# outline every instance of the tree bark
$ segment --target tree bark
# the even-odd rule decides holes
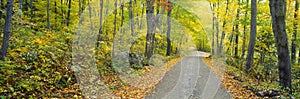
[[[256,25],[257,21],[256,23],[257,19],[256,20],[257,12],[257,7],[256,2],[258,1],[254,0],[251,0],[251,21],[250,36],[250,41],[248,47],[248,51],[246,66],[245,71],[247,74],[250,70],[253,64],[254,50],[256,39],[257,26]]]
[[[72,0],[69,0],[68,8],[67,19],[67,26],[69,26],[70,22],[70,16],[71,8]]]
[[[50,22],[50,0],[47,0],[47,27],[49,31],[51,29]]]
[[[294,29],[292,42],[291,53],[291,60],[293,64],[296,60],[296,46],[297,48],[296,42],[297,38],[297,34],[298,30],[297,32],[298,18],[297,20],[298,15],[299,3],[297,0],[295,2],[295,7],[294,22]]]
[[[167,32],[167,51],[166,56],[170,56],[172,51],[172,50],[171,47],[172,49],[171,43],[171,39],[170,41],[171,37],[170,39],[171,33],[171,18],[172,10],[172,6],[170,6],[168,10],[168,12],[167,17],[168,15],[167,20],[168,27]]]
[[[223,47],[223,41],[225,38],[225,30],[224,29],[227,23],[225,18],[223,24],[222,29],[223,27],[221,39],[218,47],[218,53],[222,53]],[[229,2],[229,0],[225,1],[227,2],[226,5],[226,11],[224,16],[227,16],[229,7],[228,8]],[[218,34],[218,33],[217,32],[217,34]],[[218,40],[217,41],[218,43]]]
[[[239,18],[240,10],[238,7],[237,11],[236,20],[237,22],[235,26],[235,33],[236,31],[235,37],[236,35],[235,40],[235,54],[234,54],[237,59],[239,57],[238,54],[239,49],[238,51],[239,37]],[[239,0],[238,3],[242,2]]]
[[[10,29],[11,25],[12,15],[14,0],[8,0],[7,3],[7,7],[5,20],[4,29],[4,36],[2,42],[2,46],[0,50],[0,60],[5,61],[5,57],[7,53],[9,44],[9,41],[11,33]]]
[[[216,25],[215,23],[216,29],[216,46],[217,44],[216,50],[217,52],[215,53],[219,54],[219,34],[220,30],[219,26],[219,22],[217,18],[219,18],[219,13],[218,12],[219,8],[220,4],[219,6],[220,0],[218,0],[217,9],[216,17],[217,15],[215,22],[216,20]]]
[[[62,21],[61,19],[61,24],[64,24],[65,20],[64,22],[64,13],[63,4],[63,0],[61,0],[61,6],[60,4],[61,13]]]
[[[101,45],[99,44],[101,40],[101,36],[103,33],[103,25],[102,27],[103,23],[102,24],[103,20],[102,22],[103,18],[103,2],[104,4],[103,0],[100,0],[100,27],[99,32],[97,36],[97,41],[96,46],[97,48]]]
[[[213,16],[212,21],[213,22],[212,27],[213,31],[212,32],[212,46],[211,44],[212,48],[211,46],[212,55],[216,54],[215,53],[215,41],[214,43],[215,39],[215,20],[216,20],[214,8],[215,8],[215,4],[213,3],[214,4],[210,4],[210,5],[212,12]]]
[[[129,14],[130,24],[131,34],[133,38],[135,35],[135,31],[134,28],[135,30],[134,23],[135,25],[134,20],[134,13],[133,8],[132,4],[133,6],[132,0],[130,0],[129,3]]]
[[[147,6],[146,10],[147,18],[146,16],[147,22],[147,28],[146,43],[145,56],[147,57],[148,61],[153,54],[154,46],[154,39],[155,33],[153,32],[154,30],[154,22],[153,24],[154,20],[154,0],[147,0]]]
[[[244,58],[244,57],[246,49],[246,35],[247,27],[246,29],[247,25],[248,24],[244,23],[243,30],[243,40],[242,49],[242,53],[241,58],[245,59]],[[248,15],[248,11],[246,10],[245,13],[244,20],[247,20]],[[247,10],[248,8],[249,0],[246,0],[246,8]]]
[[[115,0],[114,7],[115,5],[114,16],[114,23],[113,34],[113,38],[114,40],[117,30],[116,32],[117,26],[117,6],[118,8],[117,3],[118,0]],[[115,56],[114,49],[114,45],[113,43],[112,52],[112,56]]]
[[[277,49],[278,58],[278,62],[279,68],[278,66],[279,73],[279,77],[280,81],[279,82],[282,87],[292,89],[291,80],[291,66],[288,43],[288,39],[286,31],[286,24],[285,20],[286,16],[286,1],[284,0],[270,0],[269,7],[270,5],[270,10],[272,18],[272,26],[275,38],[276,45]]]

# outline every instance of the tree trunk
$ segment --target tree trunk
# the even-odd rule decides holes
[[[225,30],[224,29],[227,23],[225,18],[223,24],[222,29],[223,27],[221,39],[218,47],[218,53],[222,53],[223,47],[223,41],[225,38]],[[229,3],[229,0],[225,1],[227,2],[226,5],[226,11],[224,16],[227,16],[229,7],[228,8]]]
[[[47,0],[47,27],[49,31],[51,27],[50,26],[50,0]]]
[[[300,47],[299,49],[298,60],[298,64],[300,64]]]
[[[93,27],[92,14],[92,9],[90,5],[90,3],[88,3],[88,7],[89,15],[90,23],[90,27],[91,31],[93,31]]]
[[[113,35],[113,40],[115,38],[117,26],[117,6],[118,8],[117,3],[118,0],[115,0],[114,7],[115,5],[114,16],[114,25],[113,32],[114,30]],[[113,43],[112,52],[112,56],[116,56],[114,54],[114,45]]]
[[[57,1],[55,0],[54,5],[55,7],[54,11],[55,15],[55,19],[54,26],[57,27],[57,23],[56,25],[57,21],[57,13],[58,15],[57,10]]]
[[[293,64],[296,60],[296,48],[297,44],[296,46],[297,35],[297,31],[298,33],[297,28],[298,22],[297,18],[298,16],[299,2],[296,0],[295,3],[295,7],[294,22],[294,30],[292,42],[291,53],[291,60]]]
[[[23,4],[23,0],[19,0],[19,13],[20,11],[19,16],[19,17],[22,22],[22,14]],[[1,15],[0,14],[0,16],[1,16]]]
[[[240,10],[238,7],[237,11],[236,20],[237,22],[235,26],[235,33],[236,31],[235,37],[236,35],[235,40],[235,54],[234,54],[236,58],[240,57],[238,55],[238,51],[239,37],[239,18]],[[240,3],[240,0],[237,2]]]
[[[78,14],[80,17],[82,8],[81,0],[78,0],[79,6],[78,4],[79,7]]]
[[[68,8],[67,19],[67,26],[69,26],[70,22],[70,16],[71,8],[72,0],[69,0]]]
[[[171,47],[172,49],[171,42],[171,38],[170,37],[171,33],[170,35],[171,31],[171,18],[172,10],[172,6],[170,6],[168,12],[167,17],[168,15],[167,20],[168,27],[167,32],[167,51],[166,56],[170,56],[172,51],[172,50]]]
[[[0,3],[0,19],[2,19],[2,10],[1,12],[3,4],[3,0],[1,0]]]
[[[242,53],[241,58],[245,59],[244,58],[244,57],[246,49],[245,50],[246,46],[246,35],[247,27],[246,29],[247,24],[245,23],[244,22],[243,31],[243,40],[242,49]],[[248,12],[246,9],[245,14],[244,19],[246,20],[248,16]],[[246,3],[246,8],[247,10],[248,8],[249,0],[247,0]]]
[[[133,3],[132,5],[132,0],[130,0],[129,3],[129,14],[130,24],[131,34],[133,38],[135,36],[135,32],[134,27],[135,29],[134,25],[135,23],[134,22],[134,18],[133,5],[132,7]]]
[[[256,28],[257,26],[256,25],[257,21],[256,23],[257,9],[256,0],[251,0],[251,22],[250,35],[250,39],[248,47],[248,51],[246,66],[245,71],[247,74],[250,70],[253,64],[254,50],[256,39],[256,34],[257,28]]]
[[[7,3],[7,7],[5,20],[4,29],[4,36],[2,42],[2,46],[0,50],[0,60],[5,61],[5,57],[7,53],[8,49],[10,36],[11,34],[10,27],[12,18],[12,14],[13,8],[14,0],[8,0]]]
[[[145,56],[147,57],[148,61],[153,54],[154,48],[154,35],[155,37],[154,28],[154,7],[153,3],[154,5],[154,0],[147,0],[147,6],[146,10],[147,18],[146,16],[147,22],[147,28],[146,43]]]
[[[60,4],[61,13],[62,21],[61,19],[61,24],[64,24],[64,13],[63,4],[63,0],[61,0],[61,6]]]
[[[30,22],[33,22],[33,0],[30,0]],[[32,26],[31,27],[32,29]]]
[[[286,30],[286,24],[285,20],[286,16],[286,1],[284,0],[270,0],[270,5],[269,3],[272,20],[272,26],[275,38],[276,46],[277,47],[278,61],[279,69],[278,67],[279,72],[280,84],[282,87],[291,89],[292,88],[291,81],[291,65],[288,46],[288,40]]]
[[[101,40],[101,36],[103,33],[103,25],[102,27],[103,23],[102,24],[103,16],[103,4],[104,4],[103,0],[101,0],[100,3],[100,27],[99,32],[97,36],[97,41],[96,46],[97,48],[101,45],[99,44]]]
[[[219,34],[220,30],[219,27],[219,23],[218,19],[214,20],[216,21],[216,43],[217,47],[216,48],[217,54],[219,54]],[[219,13],[218,12],[220,4],[219,6],[219,4],[220,0],[218,0],[217,9],[216,17],[217,16],[216,18],[219,18]]]
[[[215,8],[215,4],[213,3],[212,5],[210,4],[213,16],[212,21],[213,22],[212,27],[213,31],[212,32],[212,46],[211,44],[212,48],[211,46],[212,55],[216,54],[215,53],[215,41],[214,43],[215,39],[214,40],[215,36],[215,20],[216,20],[214,8]]]

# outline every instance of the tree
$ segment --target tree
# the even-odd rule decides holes
[[[153,55],[154,45],[154,39],[155,35],[154,30],[154,22],[153,24],[154,16],[154,0],[147,0],[147,6],[146,10],[147,18],[146,16],[147,22],[147,29],[146,42],[145,57],[146,55],[147,59],[151,59],[149,58]]]
[[[215,36],[215,22],[216,20],[214,8],[215,8],[215,3],[211,4],[210,5],[212,12],[213,17],[212,20],[213,24],[212,25],[213,32],[212,30],[212,46],[211,44],[212,48],[211,46],[212,55],[216,54],[215,53],[215,38],[214,40]]]
[[[288,40],[286,30],[286,24],[285,20],[286,16],[286,0],[270,0],[269,7],[270,5],[270,11],[272,18],[272,28],[274,33],[277,51],[278,58],[278,62],[279,68],[278,67],[279,73],[279,77],[280,81],[279,82],[282,87],[291,89],[292,88],[291,81],[291,65],[289,53],[288,44]]]
[[[243,40],[242,49],[242,53],[241,58],[244,58],[245,53],[246,49],[245,51],[246,45],[246,35],[247,27],[246,29],[247,25],[246,22],[244,22],[243,31]],[[248,10],[245,11],[244,21],[248,20],[247,19],[248,15]],[[249,0],[246,0],[246,10],[248,7]]]
[[[130,24],[131,34],[134,38],[135,34],[135,32],[134,27],[135,29],[134,24],[135,24],[134,21],[134,13],[133,8],[132,4],[133,6],[132,0],[130,0],[129,3],[129,14]]]
[[[250,36],[250,41],[248,47],[248,53],[247,58],[246,67],[245,71],[248,72],[249,72],[253,64],[254,50],[256,39],[256,34],[257,28],[256,28],[257,26],[256,25],[257,21],[256,23],[257,9],[256,0],[251,0],[251,21]]]
[[[295,5],[294,20],[295,20],[294,23],[294,29],[292,42],[291,53],[291,61],[294,63],[296,60],[296,48],[297,44],[296,46],[297,34],[298,31],[297,30],[298,20],[297,22],[298,12],[297,14],[299,7],[299,3],[297,0],[295,1]]]
[[[9,40],[11,33],[10,29],[12,17],[12,13],[13,9],[14,0],[8,0],[7,3],[7,7],[5,20],[4,29],[4,36],[2,42],[2,46],[0,50],[0,60],[5,61],[5,57],[7,53],[8,49]]]
[[[69,2],[68,7],[67,19],[67,23],[66,23],[68,27],[70,23],[70,16],[71,8],[72,0],[69,0],[68,4]]]
[[[103,34],[103,4],[104,4],[103,0],[101,0],[100,3],[100,27],[99,32],[97,36],[96,48],[97,47],[101,46],[100,45],[99,43],[101,40],[101,34]]]
[[[236,36],[235,41],[235,55],[234,53],[235,57],[238,57],[238,51],[239,37],[239,18],[240,10],[238,7],[236,17],[235,30],[236,34],[234,35]],[[238,3],[239,5],[241,1],[239,0]]]
[[[171,18],[172,10],[172,6],[173,5],[169,6],[167,16],[168,16],[167,19],[168,28],[167,31],[167,51],[166,56],[170,56],[171,54],[171,49],[172,51],[171,47],[172,49],[170,37],[171,33],[170,34],[171,30]]]
[[[50,0],[47,0],[47,27],[49,31],[50,29]]]
[[[219,44],[218,47],[217,51],[218,49],[218,51],[216,52],[221,53],[223,49],[223,41],[225,38],[225,30],[224,29],[227,23],[226,19],[224,19],[222,27],[223,29],[221,39]],[[227,16],[228,15],[228,11],[229,7],[228,8],[229,2],[229,0],[225,1],[227,2],[226,5],[226,11],[224,16]],[[217,43],[218,41],[218,31],[217,33]],[[218,27],[218,24],[217,25]]]

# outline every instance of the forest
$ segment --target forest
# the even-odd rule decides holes
[[[185,70],[192,73],[193,67],[207,67],[221,80],[220,87],[234,99],[262,98],[284,98],[295,99],[300,98],[300,33],[299,0],[0,0],[0,39],[1,43],[0,56],[0,99],[21,98],[101,98],[108,98],[127,99],[154,98],[149,94],[154,94],[158,86],[167,82],[168,75],[182,77],[185,67],[191,67]],[[176,69],[179,64],[182,71],[172,74]],[[185,83],[179,80],[169,83]],[[171,92],[175,88],[168,89],[171,86],[164,86]],[[193,86],[197,89],[202,89],[202,87]],[[215,93],[215,97],[222,95]],[[199,78],[195,78],[199,83]]]

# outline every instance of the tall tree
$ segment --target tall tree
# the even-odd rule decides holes
[[[242,53],[241,58],[244,58],[245,53],[246,49],[246,33],[247,29],[246,26],[247,28],[247,23],[245,21],[247,20],[248,14],[248,10],[246,10],[245,13],[244,20],[243,33],[243,38],[242,49]],[[248,9],[249,4],[249,0],[246,0],[246,8],[244,9]]]
[[[216,46],[217,44],[216,50],[218,55],[219,49],[219,34],[220,30],[219,26],[219,22],[217,18],[219,18],[220,14],[218,13],[220,6],[219,8],[220,3],[219,5],[220,1],[221,0],[218,0],[217,6],[217,10],[216,17],[217,15],[215,22],[217,23],[215,24],[216,30]],[[226,13],[227,13],[227,12],[226,11]]]
[[[2,46],[0,50],[0,60],[5,61],[5,57],[7,53],[9,44],[9,41],[11,33],[10,29],[11,25],[12,15],[14,0],[9,0],[7,1],[7,5],[6,9],[7,7],[6,14],[4,28],[4,36],[2,42]]]
[[[119,0],[115,0],[114,7],[115,5],[114,16],[114,24],[113,33],[113,37],[114,39],[117,31],[117,29],[116,31],[117,27],[117,6],[118,8],[117,1]],[[114,45],[113,43],[112,52],[112,56],[114,56]]]
[[[215,7],[215,3],[212,4],[210,4],[210,5],[212,12],[213,17],[212,20],[213,24],[212,25],[213,32],[212,30],[212,46],[211,44],[212,48],[211,46],[212,50],[211,48],[212,54],[213,56],[215,53],[215,24],[216,18],[214,9]]]
[[[154,45],[154,36],[155,38],[154,29],[154,7],[153,3],[154,5],[154,0],[147,0],[147,6],[146,10],[147,18],[146,16],[147,22],[147,29],[146,42],[145,57],[146,55],[147,59],[151,59],[149,58],[153,55]]]
[[[299,3],[297,0],[295,0],[295,5],[294,20],[295,20],[294,23],[294,29],[292,42],[291,53],[291,61],[294,63],[296,60],[296,45],[297,47],[296,42],[297,38],[297,34],[298,30],[297,32],[298,21],[297,16],[298,18]]]
[[[256,39],[257,26],[256,25],[257,21],[256,16],[257,18],[257,1],[255,0],[251,0],[251,21],[250,36],[250,41],[248,47],[248,51],[246,66],[245,71],[248,72],[249,72],[253,64],[254,52],[254,50]]]
[[[237,11],[236,17],[235,30],[235,55],[234,53],[235,57],[240,57],[238,55],[238,51],[239,37],[239,20],[240,12],[240,8],[238,8]],[[238,5],[241,3],[241,2],[242,1],[238,0]]]
[[[96,47],[99,47],[101,45],[99,44],[101,40],[101,34],[103,34],[103,4],[104,4],[103,0],[100,0],[100,27],[99,32],[97,36],[97,40]]]
[[[220,42],[218,46],[218,50],[217,48],[219,54],[220,53],[221,53],[223,49],[223,42],[225,38],[225,29],[224,29],[227,23],[226,18],[225,20],[224,18],[222,27],[223,29],[221,37]],[[225,15],[223,16],[227,16],[229,8],[229,0],[225,1],[228,2],[226,4],[226,8]],[[218,36],[218,33],[217,34]],[[218,40],[217,41],[218,43]]]
[[[68,27],[70,23],[70,16],[71,10],[72,0],[69,0],[68,4],[69,2],[68,6],[67,19],[67,23],[66,23]]]
[[[291,81],[291,66],[288,43],[288,39],[286,31],[286,21],[285,23],[286,15],[286,0],[270,0],[269,7],[270,5],[270,11],[272,18],[272,26],[275,38],[276,45],[277,49],[278,61],[279,69],[278,67],[279,72],[279,76],[280,80],[279,82],[282,87],[287,88],[292,88]]]
[[[171,39],[170,41],[171,37],[170,39],[171,33],[171,18],[172,10],[172,6],[173,5],[169,6],[167,16],[168,16],[167,19],[168,28],[167,31],[167,51],[166,56],[170,56],[171,54],[172,49],[170,48],[172,48],[171,43]],[[169,3],[171,3],[170,1]]]
[[[135,25],[134,20],[134,13],[132,0],[130,0],[129,3],[129,15],[130,23],[131,35],[134,36],[135,36],[135,30],[134,23]]]
[[[50,0],[47,0],[47,27],[49,31],[50,29]]]

